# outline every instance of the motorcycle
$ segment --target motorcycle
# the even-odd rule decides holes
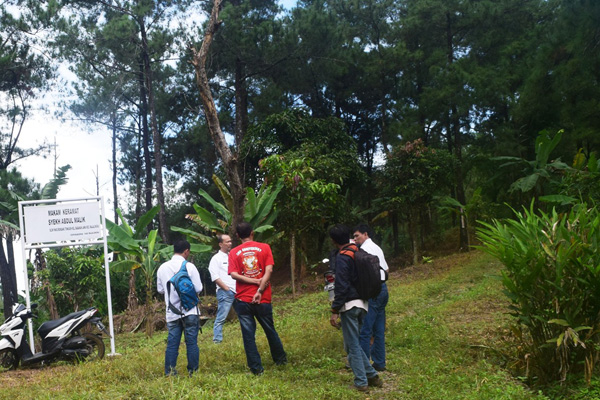
[[[330,269],[324,273],[325,282],[324,291],[328,292],[329,296],[329,302],[332,303],[334,299],[335,277],[335,272],[331,269],[330,265]],[[321,261],[325,264],[329,263],[329,259],[326,258]]]
[[[105,346],[100,335],[91,332],[81,333],[81,329],[88,324],[93,324],[102,332],[111,337],[99,317],[92,316],[98,311],[94,307],[72,313],[58,319],[45,322],[38,328],[38,333],[42,339],[41,352],[33,354],[26,339],[26,330],[27,320],[38,317],[31,312],[38,307],[34,303],[29,311],[23,304],[15,303],[12,308],[12,314],[0,327],[0,372],[16,369],[19,365],[26,366],[37,364],[46,365],[59,360],[72,361],[89,361],[103,358],[105,351]]]

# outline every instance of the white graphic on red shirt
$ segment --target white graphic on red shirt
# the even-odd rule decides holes
[[[243,275],[251,278],[255,278],[260,274],[260,270],[258,264],[258,260],[256,256],[252,253],[244,255],[242,259],[243,269]]]

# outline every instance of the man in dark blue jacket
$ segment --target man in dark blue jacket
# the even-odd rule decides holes
[[[341,324],[345,348],[348,354],[348,361],[354,375],[354,388],[362,392],[367,392],[369,386],[380,387],[384,385],[370,362],[359,343],[359,337],[362,324],[368,309],[368,303],[359,297],[355,284],[358,278],[355,267],[353,255],[357,248],[355,244],[349,242],[351,230],[343,225],[336,225],[330,229],[329,234],[339,251],[336,258],[334,299],[331,312],[330,324],[337,328],[341,325],[338,321],[341,315]]]

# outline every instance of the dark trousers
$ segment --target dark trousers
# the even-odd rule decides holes
[[[255,375],[263,372],[263,368],[261,358],[257,348],[255,339],[256,325],[256,320],[261,325],[266,335],[269,345],[272,358],[275,363],[281,365],[287,363],[287,357],[277,331],[275,330],[272,313],[272,307],[270,303],[253,304],[240,301],[236,299],[234,302],[234,308],[238,316],[240,323],[248,366]]]

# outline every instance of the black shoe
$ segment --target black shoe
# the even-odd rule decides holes
[[[376,371],[381,372],[382,372],[386,371],[386,367],[385,366],[381,367],[380,367],[373,365],[373,367]]]
[[[374,377],[370,378],[368,378],[368,386],[377,387],[383,387],[383,382],[379,376],[380,375],[375,375]]]
[[[350,385],[350,388],[356,390],[360,392],[368,392],[369,390],[368,386],[367,385],[363,386],[358,386],[354,384]]]

